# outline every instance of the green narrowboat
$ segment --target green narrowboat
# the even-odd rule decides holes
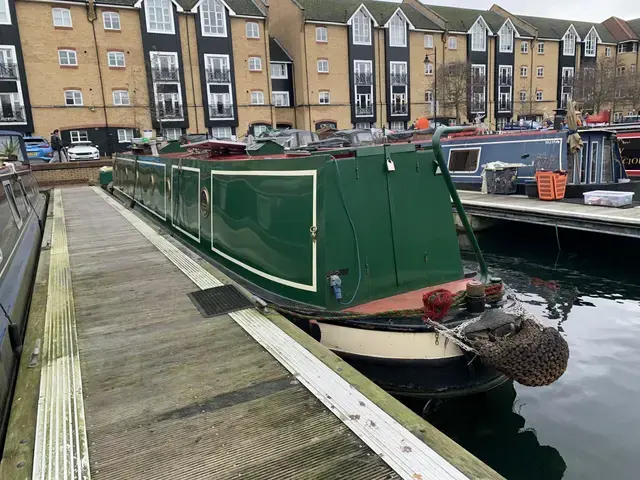
[[[431,145],[397,144],[312,152],[285,152],[279,144],[269,140],[248,146],[234,142],[205,141],[190,146],[203,151],[156,156],[118,155],[113,166],[113,192],[138,206],[252,292],[392,393],[423,397],[456,396],[488,390],[504,382],[506,377],[440,334],[423,318],[429,292],[443,288],[454,294],[465,289],[469,279],[463,268],[452,212],[451,195],[458,197],[445,166],[442,172]],[[471,317],[466,308],[451,308],[442,322],[453,325]]]

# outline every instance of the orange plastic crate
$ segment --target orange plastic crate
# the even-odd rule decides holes
[[[563,171],[558,171],[554,172],[550,171],[536,171],[536,179],[538,191],[538,195],[541,200],[551,201],[563,199],[565,195],[567,178],[567,172]]]

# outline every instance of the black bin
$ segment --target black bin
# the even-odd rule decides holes
[[[487,186],[487,192],[490,194],[501,194],[505,195],[510,194],[515,194],[517,189],[517,167],[506,167],[493,170],[487,170],[485,171]]]

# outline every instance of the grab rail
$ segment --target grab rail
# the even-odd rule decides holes
[[[443,154],[440,140],[443,135],[468,131],[476,130],[476,126],[468,127],[442,127],[438,128],[432,138],[432,145],[436,160],[446,184],[453,202],[466,234],[471,244],[480,267],[481,278],[484,283],[488,280],[488,268],[474,233],[465,212],[445,161]]]

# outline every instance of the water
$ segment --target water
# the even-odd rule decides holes
[[[623,480],[640,478],[640,323],[640,241],[581,232],[559,231],[562,252],[558,253],[556,234],[552,228],[507,223],[503,227],[479,234],[479,239],[492,273],[500,276],[515,292],[518,298],[547,325],[557,326],[570,344],[570,358],[567,371],[557,382],[548,387],[534,388],[508,384],[484,395],[449,401],[427,417],[431,423],[510,480],[525,479],[592,479]]]

